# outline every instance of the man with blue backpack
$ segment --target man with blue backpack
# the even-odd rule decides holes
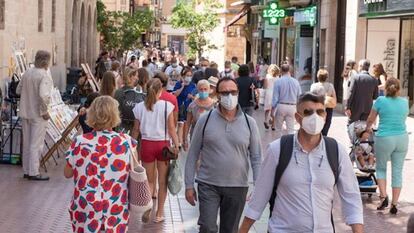
[[[321,136],[321,132],[327,115],[324,106],[324,98],[307,92],[299,98],[297,106],[296,120],[301,126],[298,133],[284,136],[280,139],[269,144],[260,172],[255,184],[255,189],[248,205],[243,222],[238,233],[247,233],[255,221],[259,220],[267,204],[270,203],[270,217],[268,225],[268,232],[272,233],[287,232],[305,232],[334,233],[335,229],[332,214],[333,202],[336,188],[342,203],[342,209],[345,222],[352,227],[353,233],[363,233],[363,210],[358,183],[351,162],[344,146],[337,143],[335,139]]]

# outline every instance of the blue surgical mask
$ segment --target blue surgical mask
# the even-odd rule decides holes
[[[209,93],[207,92],[199,92],[198,94],[200,99],[205,99],[209,97]]]

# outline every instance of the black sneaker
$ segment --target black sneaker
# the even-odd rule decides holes
[[[23,178],[26,179],[30,178],[29,177],[29,175],[25,174],[24,174]]]
[[[48,181],[49,179],[49,177],[48,176],[40,175],[40,174],[36,176],[29,176],[28,178],[29,180],[40,181]]]

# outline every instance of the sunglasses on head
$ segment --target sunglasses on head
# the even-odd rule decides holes
[[[232,90],[234,91],[222,91],[218,92],[219,94],[223,96],[227,96],[231,94],[231,95],[236,96],[237,96],[239,92],[236,90]]]
[[[315,109],[317,110],[311,109],[305,109],[303,112],[304,116],[310,116],[314,114],[316,111],[317,115],[322,116],[324,116],[326,114],[326,110],[324,109]]]

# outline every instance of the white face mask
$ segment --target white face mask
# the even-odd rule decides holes
[[[238,103],[238,95],[234,96],[230,94],[226,96],[221,96],[220,101],[220,105],[227,110],[233,110],[237,107]]]
[[[192,80],[192,76],[186,76],[184,80],[186,84],[187,82],[187,84],[190,83]]]
[[[325,123],[325,119],[324,118],[320,116],[315,112],[315,113],[309,116],[303,117],[302,123],[302,127],[305,131],[307,133],[311,135],[316,135],[320,134],[323,128]]]

